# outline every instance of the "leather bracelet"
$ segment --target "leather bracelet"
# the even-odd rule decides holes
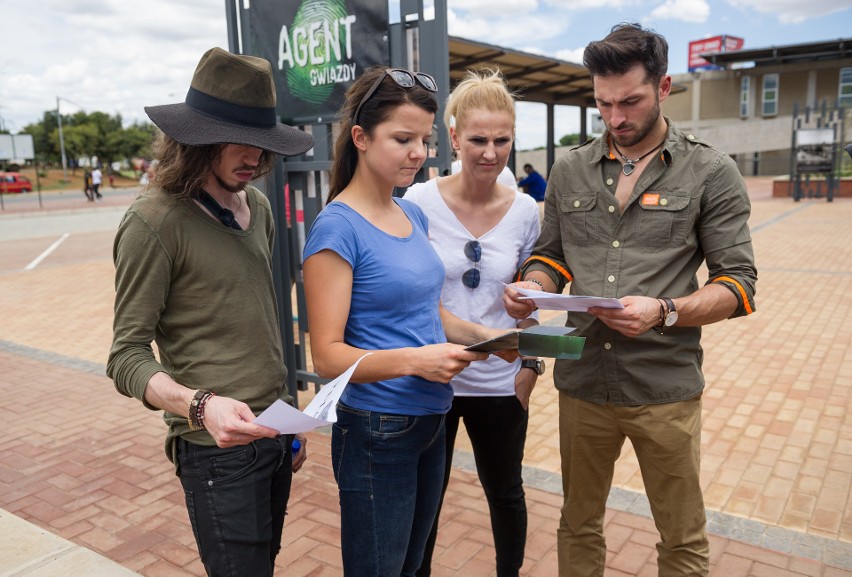
[[[198,417],[199,407],[202,403],[206,403],[206,397],[213,394],[212,392],[202,389],[197,389],[195,392],[189,406],[188,417],[188,422],[190,429],[194,431],[203,429],[203,424],[200,422]]]
[[[662,331],[664,325],[666,308],[665,304],[663,300],[658,298],[659,306],[659,323],[655,326],[651,328],[657,332]]]

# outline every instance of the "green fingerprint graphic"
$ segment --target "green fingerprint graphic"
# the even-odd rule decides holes
[[[334,67],[340,62],[327,42],[333,43],[344,42],[344,31],[338,29],[338,22],[347,15],[344,0],[305,0],[296,13],[291,30],[291,41],[294,51],[299,50],[296,46],[293,32],[299,28],[309,31],[311,23],[320,23],[319,28],[314,31],[314,41],[320,40],[313,53],[323,56],[321,64],[311,64],[310,58],[306,65],[290,67],[286,73],[287,82],[292,95],[311,103],[321,103],[328,99],[334,87],[334,83],[312,84],[312,75],[330,67]],[[340,38],[327,38],[325,33],[330,30]],[[301,42],[306,44],[306,39],[302,38]]]

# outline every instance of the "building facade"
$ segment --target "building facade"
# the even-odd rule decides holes
[[[701,56],[724,69],[704,70],[672,76],[674,83],[685,86],[687,90],[670,96],[663,105],[663,111],[684,130],[693,133],[734,157],[744,176],[785,175],[793,173],[796,145],[794,138],[796,129],[833,127],[836,135],[835,145],[839,151],[852,136],[846,132],[852,130],[852,38],[835,41],[706,54]],[[838,163],[849,161],[838,152]]]

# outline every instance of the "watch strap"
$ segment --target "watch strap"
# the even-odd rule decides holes
[[[523,359],[521,363],[521,368],[529,368],[535,371],[539,375],[543,374],[544,370],[543,366],[543,362],[539,359]]]

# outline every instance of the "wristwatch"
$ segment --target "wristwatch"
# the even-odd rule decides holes
[[[545,365],[543,359],[523,359],[521,364],[521,368],[529,368],[534,370],[538,376],[543,374],[545,370]]]
[[[678,313],[672,299],[667,297],[662,297],[661,299],[665,304],[667,309],[662,317],[662,328],[666,328],[675,325],[678,319]]]

